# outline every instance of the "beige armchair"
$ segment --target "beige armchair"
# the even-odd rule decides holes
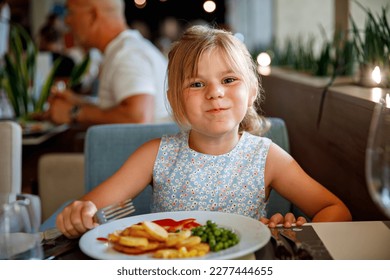
[[[22,130],[19,124],[15,122],[11,121],[0,121],[0,192],[8,192],[21,193],[21,180],[22,158]]]
[[[42,212],[42,221],[46,220],[60,206],[67,201],[81,197],[85,193],[84,180],[84,155],[81,153],[49,153],[41,156],[38,163],[38,174],[39,192],[41,200]]]

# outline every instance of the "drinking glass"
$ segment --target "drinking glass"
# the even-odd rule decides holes
[[[40,202],[39,197],[32,195],[28,195],[8,193],[0,193],[0,259],[43,259],[43,252],[40,235],[38,231],[40,221],[39,217],[40,213]]]
[[[366,164],[365,168],[366,172],[366,178],[369,192],[373,200],[383,211],[390,219],[390,96],[388,92],[375,106],[370,126],[366,154]]]

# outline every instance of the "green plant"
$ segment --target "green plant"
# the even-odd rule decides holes
[[[344,40],[343,34],[336,32],[332,39],[328,39],[324,29],[320,27],[323,39],[324,40],[318,55],[314,55],[314,44],[315,40],[314,36],[310,36],[306,42],[301,38],[296,39],[298,40],[287,39],[284,49],[280,48],[275,40],[272,43],[267,52],[272,54],[272,65],[286,66],[296,70],[312,74],[316,76],[351,75],[353,74],[353,65],[355,60],[352,48],[352,42],[349,40]]]
[[[29,34],[23,27],[17,24],[12,24],[10,30],[10,42],[9,51],[4,58],[4,68],[0,72],[1,86],[5,89],[8,98],[13,108],[14,112],[16,118],[22,121],[30,120],[34,114],[38,114],[44,112],[44,107],[49,96],[51,88],[54,82],[56,72],[62,60],[58,58],[53,64],[53,66],[42,86],[38,90],[38,84],[35,80],[36,63],[38,51],[36,46]],[[78,65],[76,65],[67,84],[68,87],[72,87],[79,83],[89,64],[89,56],[88,56]]]
[[[355,1],[366,13],[367,17],[364,29],[364,31],[360,31],[351,15],[350,19],[352,27],[354,49],[356,50],[357,58],[360,64],[375,65],[382,67],[387,65],[388,67],[390,51],[390,27],[386,15],[388,8],[382,7],[382,14],[375,14],[360,4],[359,2]]]

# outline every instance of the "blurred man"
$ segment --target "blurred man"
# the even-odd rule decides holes
[[[124,4],[122,0],[86,0],[82,1],[76,0],[67,0],[68,13],[65,20],[70,28],[76,42],[86,49],[95,48],[101,51],[104,56],[99,79],[98,98],[98,104],[91,104],[81,99],[70,90],[61,91],[53,89],[49,112],[50,119],[56,123],[70,123],[74,122],[90,124],[115,123],[141,123],[162,122],[170,120],[165,104],[165,92],[164,87],[167,62],[163,54],[149,41],[142,37],[138,31],[129,29],[124,14]]]

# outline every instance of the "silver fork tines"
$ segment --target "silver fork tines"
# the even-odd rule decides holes
[[[275,256],[277,259],[284,260],[291,260],[293,259],[293,255],[290,251],[286,244],[284,243],[279,234],[279,230],[275,228],[271,228],[270,230],[271,232],[271,236],[275,243],[274,249],[275,251]]]
[[[132,199],[127,199],[125,201],[113,204],[106,207],[99,209],[96,213],[95,212],[94,219],[97,223],[102,224],[106,223],[109,221],[114,220],[125,217],[129,215],[134,212],[135,212],[135,208],[133,204]]]
[[[284,229],[279,233],[292,243],[294,252],[294,259],[305,260],[311,260],[314,258],[313,257],[301,241],[297,238],[296,233],[294,230],[290,229]]]
[[[106,207],[99,209],[95,214],[93,218],[96,223],[102,224],[128,216],[134,212],[135,212],[135,208],[133,204],[132,199],[128,199],[118,203],[112,204]],[[48,241],[58,238],[62,233],[56,228],[50,228],[41,233],[41,237],[42,241]]]

